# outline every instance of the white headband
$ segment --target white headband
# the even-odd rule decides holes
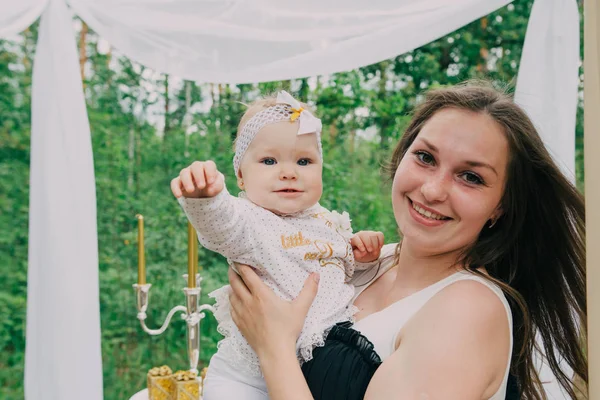
[[[316,133],[319,153],[322,160],[322,149],[320,135],[322,128],[321,120],[317,118],[311,113],[303,108],[300,103],[296,100],[288,93],[282,90],[278,93],[276,105],[267,108],[259,112],[249,119],[242,128],[236,140],[235,155],[233,161],[234,170],[237,178],[242,159],[250,144],[260,129],[267,125],[287,120],[291,122],[299,121],[299,127],[297,135],[312,133]]]

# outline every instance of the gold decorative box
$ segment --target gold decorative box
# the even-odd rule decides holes
[[[175,386],[172,376],[172,371],[168,366],[164,365],[163,366],[150,369],[147,376],[147,383],[149,400],[171,400],[174,398]]]
[[[172,375],[172,379],[174,383],[174,395],[173,400],[199,400],[200,398],[201,383],[199,379],[196,374],[190,371],[178,371]]]
[[[149,400],[201,400],[203,382],[206,374],[207,368],[202,369],[199,378],[194,372],[188,371],[178,371],[174,373],[167,365],[153,368],[148,372],[147,379],[148,392]]]

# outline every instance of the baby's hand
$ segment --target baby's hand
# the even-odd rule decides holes
[[[380,256],[381,250],[384,244],[384,235],[382,232],[368,231],[360,231],[351,238],[351,243],[355,260],[362,263],[365,263],[377,260]]]
[[[177,198],[181,197],[192,198],[200,198],[213,197],[220,193],[224,187],[224,176],[218,171],[214,162],[210,160],[204,162],[196,161],[192,163],[189,167],[182,169],[178,177],[174,178],[171,182],[171,188],[173,195]]]

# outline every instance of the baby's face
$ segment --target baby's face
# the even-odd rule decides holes
[[[242,159],[238,181],[240,188],[245,190],[248,198],[254,203],[279,215],[295,213],[306,209],[317,203],[322,194],[322,165],[318,148],[317,137],[315,133],[297,135],[298,127],[298,122],[283,121],[265,126],[256,135]]]

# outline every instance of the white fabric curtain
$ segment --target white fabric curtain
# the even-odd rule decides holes
[[[332,1],[310,0],[300,2],[268,0],[260,1],[173,1],[169,2],[132,0],[124,1],[70,0],[71,6],[91,27],[129,57],[149,67],[187,79],[208,82],[241,83],[279,80],[338,72],[378,62],[419,47],[507,4],[510,0],[371,0]]]
[[[203,82],[241,83],[289,79],[348,70],[390,58],[430,42],[507,4],[511,0],[307,0],[300,2],[287,0],[59,0],[0,0],[0,37],[11,36],[21,31],[42,15],[34,68],[32,103],[31,187],[29,239],[27,335],[25,386],[27,399],[76,400],[84,393],[91,400],[102,400],[95,186],[91,142],[70,13],[67,5],[93,29],[130,58],[161,72]],[[576,109],[579,22],[575,0],[537,0],[530,19],[517,87],[517,99],[531,115],[557,160],[574,171],[574,125]],[[546,390],[551,397],[562,398],[555,383],[550,382]],[[547,370],[542,368],[543,380],[552,380]]]
[[[32,121],[30,175],[29,250],[25,378],[25,395],[27,399],[74,400],[84,395],[89,400],[103,400],[99,302],[95,183],[90,132],[79,70],[78,56],[73,33],[72,14],[63,0],[21,1],[0,1],[0,33],[7,36],[14,35],[34,22],[42,13],[34,64],[32,87]]]
[[[32,24],[40,15],[46,6],[49,0],[23,0],[19,2],[13,2],[5,0],[0,1],[0,38],[10,36],[20,32],[24,30]]]
[[[559,165],[565,175],[575,182],[575,148],[574,131],[578,98],[578,89],[580,58],[580,31],[578,7],[577,2],[572,0],[546,0],[534,2],[529,22],[522,55],[520,62],[515,97],[515,101],[526,110],[540,132],[548,149]]]

